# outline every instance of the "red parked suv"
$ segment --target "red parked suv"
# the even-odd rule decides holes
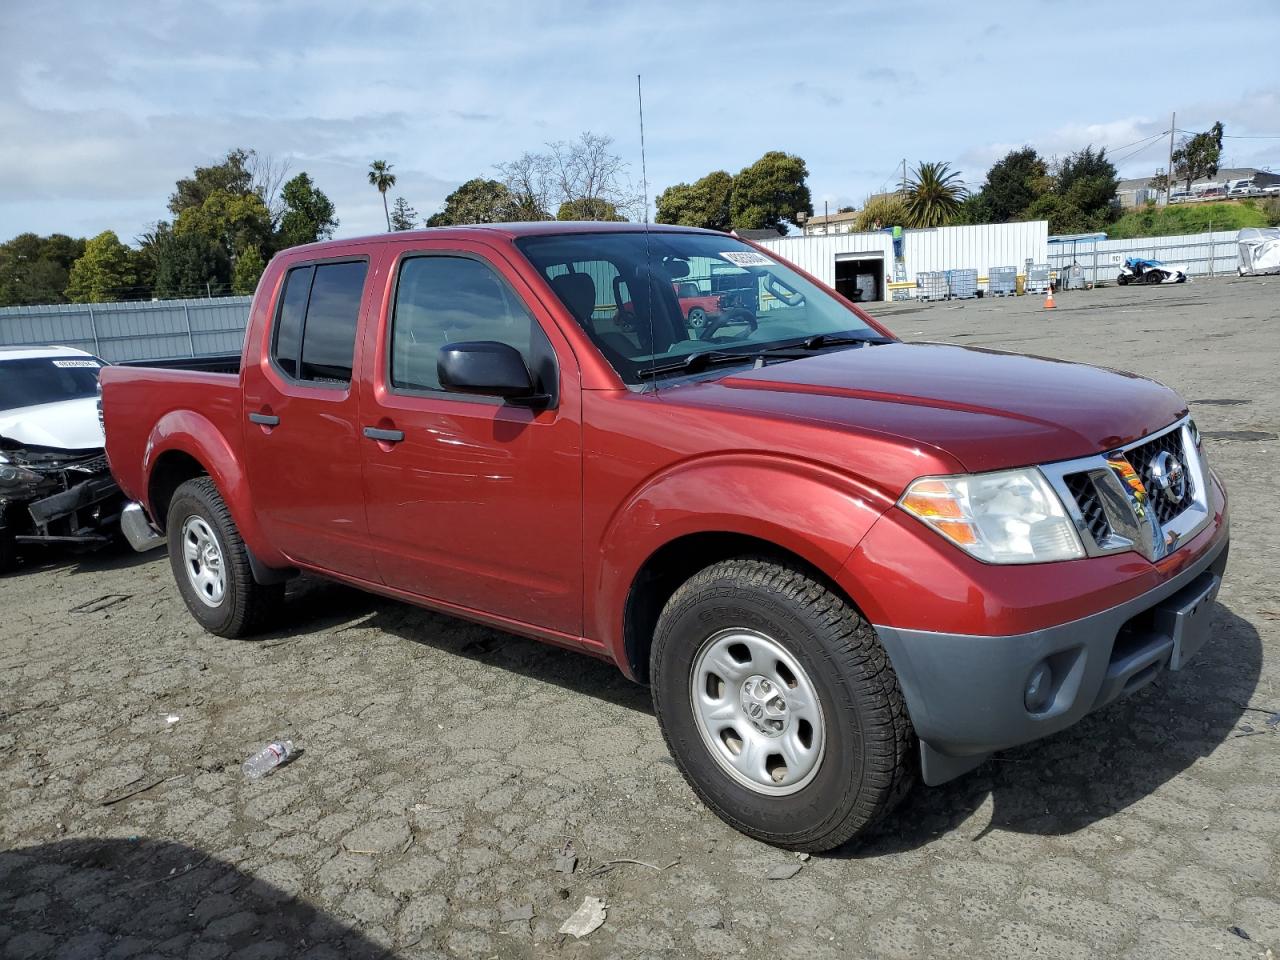
[[[743,832],[790,849],[819,850],[841,844],[887,812],[917,777],[936,785],[978,765],[993,751],[1047,736],[1187,661],[1205,641],[1229,546],[1226,501],[1182,398],[1152,380],[1084,365],[943,344],[906,344],[836,293],[765,250],[717,232],[637,225],[539,223],[428,230],[291,248],[271,261],[253,301],[239,375],[107,366],[101,375],[108,458],[131,503],[121,522],[139,549],[166,541],[178,590],[205,629],[229,638],[252,634],[279,608],[284,580],[300,569],[614,661],[629,677],[650,684],[657,717],[679,768],[713,811]],[[743,306],[723,323],[692,330],[671,282],[693,274],[739,292]]]

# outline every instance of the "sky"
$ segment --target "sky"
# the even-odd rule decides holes
[[[770,149],[803,156],[817,213],[860,202],[897,181],[903,161],[948,161],[975,188],[994,159],[1027,143],[1050,157],[1092,145],[1109,147],[1123,176],[1147,176],[1166,163],[1171,112],[1181,130],[1201,131],[1220,118],[1226,126],[1224,165],[1280,168],[1280,3],[1205,5],[1165,0],[1154,9],[1111,2],[900,2],[628,2],[455,2],[275,0],[189,2],[0,0],[0,241],[23,231],[91,236],[110,228],[128,242],[162,217],[175,181],[241,145],[307,172],[336,204],[341,237],[385,230],[381,198],[366,180],[370,160],[390,161],[400,194],[425,218],[460,182],[495,174],[494,165],[588,130],[611,137],[637,185],[642,181],[635,76],[643,75],[649,195],[720,168],[735,173]]]

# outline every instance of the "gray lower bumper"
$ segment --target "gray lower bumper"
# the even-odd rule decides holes
[[[909,630],[877,625],[876,629],[901,682],[912,722],[921,741],[922,774],[926,784],[943,783],[981,764],[993,752],[1047,736],[1078,722],[1086,714],[1143,687],[1165,669],[1178,669],[1194,651],[1176,649],[1188,605],[1215,596],[1228,556],[1228,537],[1224,534],[1196,563],[1159,587],[1121,605],[1066,624],[1019,635],[990,637]],[[1047,663],[1053,678],[1051,702],[1038,713],[1028,710],[1026,692],[1031,673]]]

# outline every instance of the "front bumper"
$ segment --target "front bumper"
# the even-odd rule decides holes
[[[1057,733],[1093,711],[1148,684],[1166,669],[1179,669],[1195,651],[1182,646],[1183,620],[1215,597],[1227,562],[1229,539],[1226,518],[1201,554],[1162,584],[1130,600],[1077,620],[1016,635],[978,636],[880,626],[875,627],[897,673],[921,746],[922,773],[926,784],[943,783],[981,764],[990,753]],[[1027,685],[1033,674],[1047,663],[1052,678],[1050,703],[1036,713],[1027,707]]]

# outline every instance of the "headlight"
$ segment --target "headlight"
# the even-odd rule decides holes
[[[982,474],[922,478],[911,483],[898,505],[976,558],[988,563],[1015,564],[1077,559],[1086,556],[1082,543],[1057,494],[1037,468],[1031,468]]]

